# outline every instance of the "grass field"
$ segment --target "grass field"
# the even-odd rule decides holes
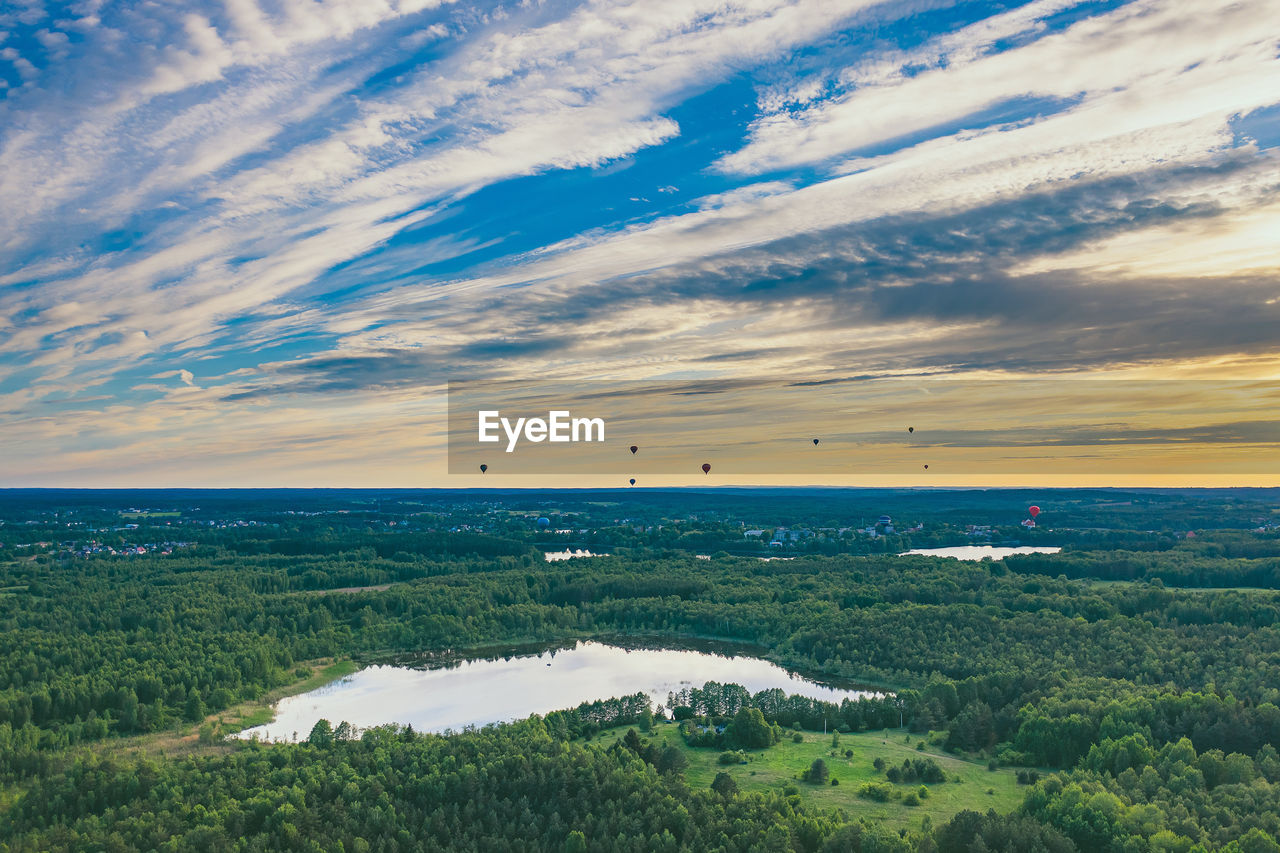
[[[360,665],[350,659],[327,663],[311,664],[312,674],[308,677],[271,692],[261,699],[236,705],[209,718],[222,721],[220,732],[227,735],[270,722],[274,717],[274,705],[281,699],[310,691],[340,679],[359,670]]]
[[[912,735],[908,745],[904,729],[840,735],[839,757],[831,757],[831,736],[810,732],[802,733],[803,743],[793,743],[788,730],[782,742],[766,750],[749,752],[750,763],[743,765],[720,766],[718,750],[687,748],[674,723],[658,723],[647,737],[654,742],[672,744],[683,750],[690,763],[684,774],[692,788],[707,788],[720,770],[730,773],[741,791],[780,790],[787,785],[794,785],[808,803],[825,808],[843,808],[850,816],[872,818],[895,828],[918,827],[926,814],[936,826],[962,810],[1009,812],[1020,804],[1026,789],[1017,785],[1013,769],[988,770],[986,764],[958,758],[928,745],[924,752],[916,751],[919,735]],[[857,797],[857,791],[865,782],[887,782],[883,773],[872,766],[876,758],[883,758],[887,765],[924,755],[933,758],[954,781],[927,786],[931,795],[917,806],[906,806],[899,800],[882,803]],[[817,758],[824,758],[839,786],[818,786],[799,781],[797,777]],[[628,726],[602,732],[591,742],[605,748],[624,735]],[[918,783],[893,786],[904,794],[919,788]],[[843,754],[845,749],[853,749],[853,757],[847,760]]]

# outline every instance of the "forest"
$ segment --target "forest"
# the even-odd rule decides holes
[[[1021,493],[830,494],[705,496],[674,493],[663,510],[661,496],[559,495],[329,495],[121,494],[5,496],[0,513],[0,849],[11,850],[541,850],[1280,851],[1280,502],[1273,493],[1041,493],[1045,524],[1019,530]],[[334,720],[297,744],[229,741],[225,713],[302,681],[319,661],[381,662],[395,657],[583,639],[652,646],[708,639],[812,677],[875,686],[878,694],[838,705],[774,690],[710,683],[673,692],[656,724],[644,696],[617,697],[516,722],[439,736],[392,725],[356,732]],[[759,791],[690,783],[685,749],[764,755],[797,733],[860,733],[884,730],[983,765],[1020,771],[1021,801],[1012,810],[962,809],[936,822],[893,828],[876,819],[876,805],[831,809],[814,799],[810,779]],[[972,562],[878,551],[887,536],[829,537],[830,548],[796,548],[787,560],[758,560],[748,548],[699,552],[751,523],[840,528],[845,518],[888,505],[903,523],[895,548],[961,544],[974,525],[1062,551]],[[548,563],[548,532],[533,522],[550,514],[573,531],[573,545],[613,542],[610,556]],[[898,800],[946,776],[925,756],[885,767],[880,784]],[[84,543],[183,541],[185,547],[125,557],[87,552]],[[649,734],[657,724],[681,727],[680,749]],[[1097,530],[1098,519],[1119,503],[1116,527]]]

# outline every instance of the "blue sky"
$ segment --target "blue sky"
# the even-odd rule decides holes
[[[0,435],[0,485],[444,485],[444,383],[459,378],[625,379],[930,374],[977,376],[1273,377],[1280,359],[1280,38],[1260,22],[1280,20],[1280,0],[983,3],[838,0],[450,3],[437,0],[311,0],[125,3],[25,1],[0,5]]]

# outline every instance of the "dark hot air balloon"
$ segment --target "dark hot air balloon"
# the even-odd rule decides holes
[[[632,477],[629,481],[630,485],[634,486],[636,482],[637,481],[633,478]]]
[[[914,427],[912,426],[908,428],[908,432],[911,433],[915,432],[914,431]]]
[[[487,472],[488,468],[487,464],[481,464],[480,467],[481,472],[483,473]]]
[[[538,518],[536,523],[539,528],[546,528],[550,526],[550,522],[549,518],[543,517]]]
[[[929,466],[928,464],[924,464],[924,466],[923,466],[925,470],[928,470]]]
[[[701,468],[704,474],[708,474],[711,469],[710,463],[703,463]]]
[[[638,446],[634,445],[633,445],[629,448],[632,455],[636,454],[638,450]]]
[[[815,438],[811,440],[815,446],[819,444],[819,438]]]
[[[1040,512],[1040,508],[1034,505],[1029,507],[1028,512],[1032,519],[1036,518]]]

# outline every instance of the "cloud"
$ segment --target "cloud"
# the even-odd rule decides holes
[[[18,50],[12,47],[0,48],[0,59],[6,60],[13,65],[24,84],[32,84],[39,75],[39,71],[30,60],[22,56]]]
[[[307,428],[318,429],[328,407],[375,417],[454,376],[615,376],[789,372],[816,377],[900,371],[1025,371],[1171,369],[1257,370],[1274,362],[1277,158],[1265,134],[1241,134],[1239,117],[1264,114],[1280,90],[1276,42],[1255,22],[1276,17],[1278,0],[1194,6],[1182,0],[1134,0],[1107,11],[1071,0],[1037,0],[982,18],[977,7],[820,0],[713,0],[481,6],[430,2],[232,2],[178,7],[75,3],[53,21],[34,5],[9,13],[13,34],[0,48],[18,84],[0,96],[0,409],[0,434],[21,434],[47,457],[71,452],[84,432],[28,433],[34,414],[86,407],[73,421],[122,429],[138,406],[159,406],[170,420],[153,427],[215,443],[226,412],[315,407]]]
[[[751,173],[804,164],[818,163],[963,121],[983,128],[982,111],[1021,99],[1041,99],[1050,116],[1030,115],[1030,124],[1063,125],[1084,140],[1117,135],[1117,130],[1167,126],[1211,117],[1223,124],[1235,113],[1274,104],[1280,72],[1274,37],[1256,28],[1256,21],[1280,14],[1280,5],[1272,0],[1194,4],[1139,0],[1102,16],[1088,17],[1060,31],[1038,30],[1040,37],[1010,49],[996,49],[999,42],[1073,3],[1034,3],[894,58],[896,67],[851,68],[845,80],[848,93],[792,109],[775,109],[754,122],[750,144],[720,160],[721,169]],[[1064,146],[1072,140],[1057,129],[1051,134]],[[861,167],[857,160],[835,166],[842,171]],[[1202,15],[1212,15],[1215,26],[1206,33]],[[1079,115],[1086,121],[1053,121]]]
[[[206,16],[192,11],[181,22],[181,45],[159,53],[156,65],[124,86],[106,120],[95,115],[77,123],[52,110],[33,114],[32,126],[6,139],[0,200],[28,200],[5,248],[14,267],[55,234],[92,235],[96,223],[145,228],[127,252],[99,253],[72,248],[67,267],[80,261],[81,275],[63,275],[7,300],[14,313],[30,313],[59,300],[97,298],[111,304],[109,326],[144,327],[158,350],[206,345],[230,317],[270,306],[337,264],[361,256],[414,222],[422,205],[520,174],[596,165],[662,142],[679,131],[671,120],[652,114],[690,76],[756,53],[777,53],[784,45],[830,26],[832,17],[814,18],[807,7],[754,2],[731,8],[673,3],[641,14],[632,6],[583,8],[558,21],[511,34],[496,26],[456,54],[427,65],[389,93],[348,109],[339,93],[371,70],[370,45],[342,41],[397,15],[404,7],[358,4],[325,17],[312,12],[310,4],[291,5],[282,13],[293,25],[285,42],[247,4],[232,4],[227,36]],[[281,149],[277,137],[335,111],[351,117],[317,139]],[[209,100],[151,106],[152,98],[217,81],[225,86]],[[317,80],[298,77],[311,49],[324,51]],[[445,126],[454,131],[446,144],[421,144]],[[328,69],[343,60],[352,66],[331,80]],[[129,155],[112,150],[115,137],[133,146]],[[583,65],[584,54],[603,60],[601,66]]]
[[[343,346],[351,351],[393,342],[400,347],[426,346],[427,352],[405,352],[407,364],[388,352],[340,364],[345,389],[360,381],[381,387],[468,374],[513,375],[534,355],[561,362],[565,375],[600,376],[599,367],[656,347],[666,353],[643,361],[651,369],[658,364],[735,362],[754,372],[794,368],[820,371],[852,363],[877,372],[944,367],[951,370],[1090,370],[1145,362],[1216,357],[1273,343],[1277,312],[1272,274],[1217,275],[1211,290],[1198,281],[1131,276],[1125,288],[1099,286],[1097,278],[1053,260],[1118,233],[1166,232],[1176,235],[1219,226],[1223,211],[1209,203],[1160,204],[1133,191],[1155,189],[1150,177],[1145,187],[1126,179],[1078,185],[943,216],[901,216],[779,240],[717,257],[604,280],[568,299],[555,289],[535,285],[502,291],[487,287],[475,291],[486,306],[468,321],[448,319],[461,306],[431,295],[416,303],[386,304],[376,297],[366,309],[379,320],[376,336],[349,335]],[[332,371],[335,362],[322,358],[286,369],[308,373],[309,384],[276,387],[294,392],[329,387],[317,376]],[[1221,179],[1221,170],[1171,170],[1162,177],[1172,188]],[[743,338],[772,343],[743,353]],[[1044,268],[1028,269],[1024,258],[1046,258]]]

